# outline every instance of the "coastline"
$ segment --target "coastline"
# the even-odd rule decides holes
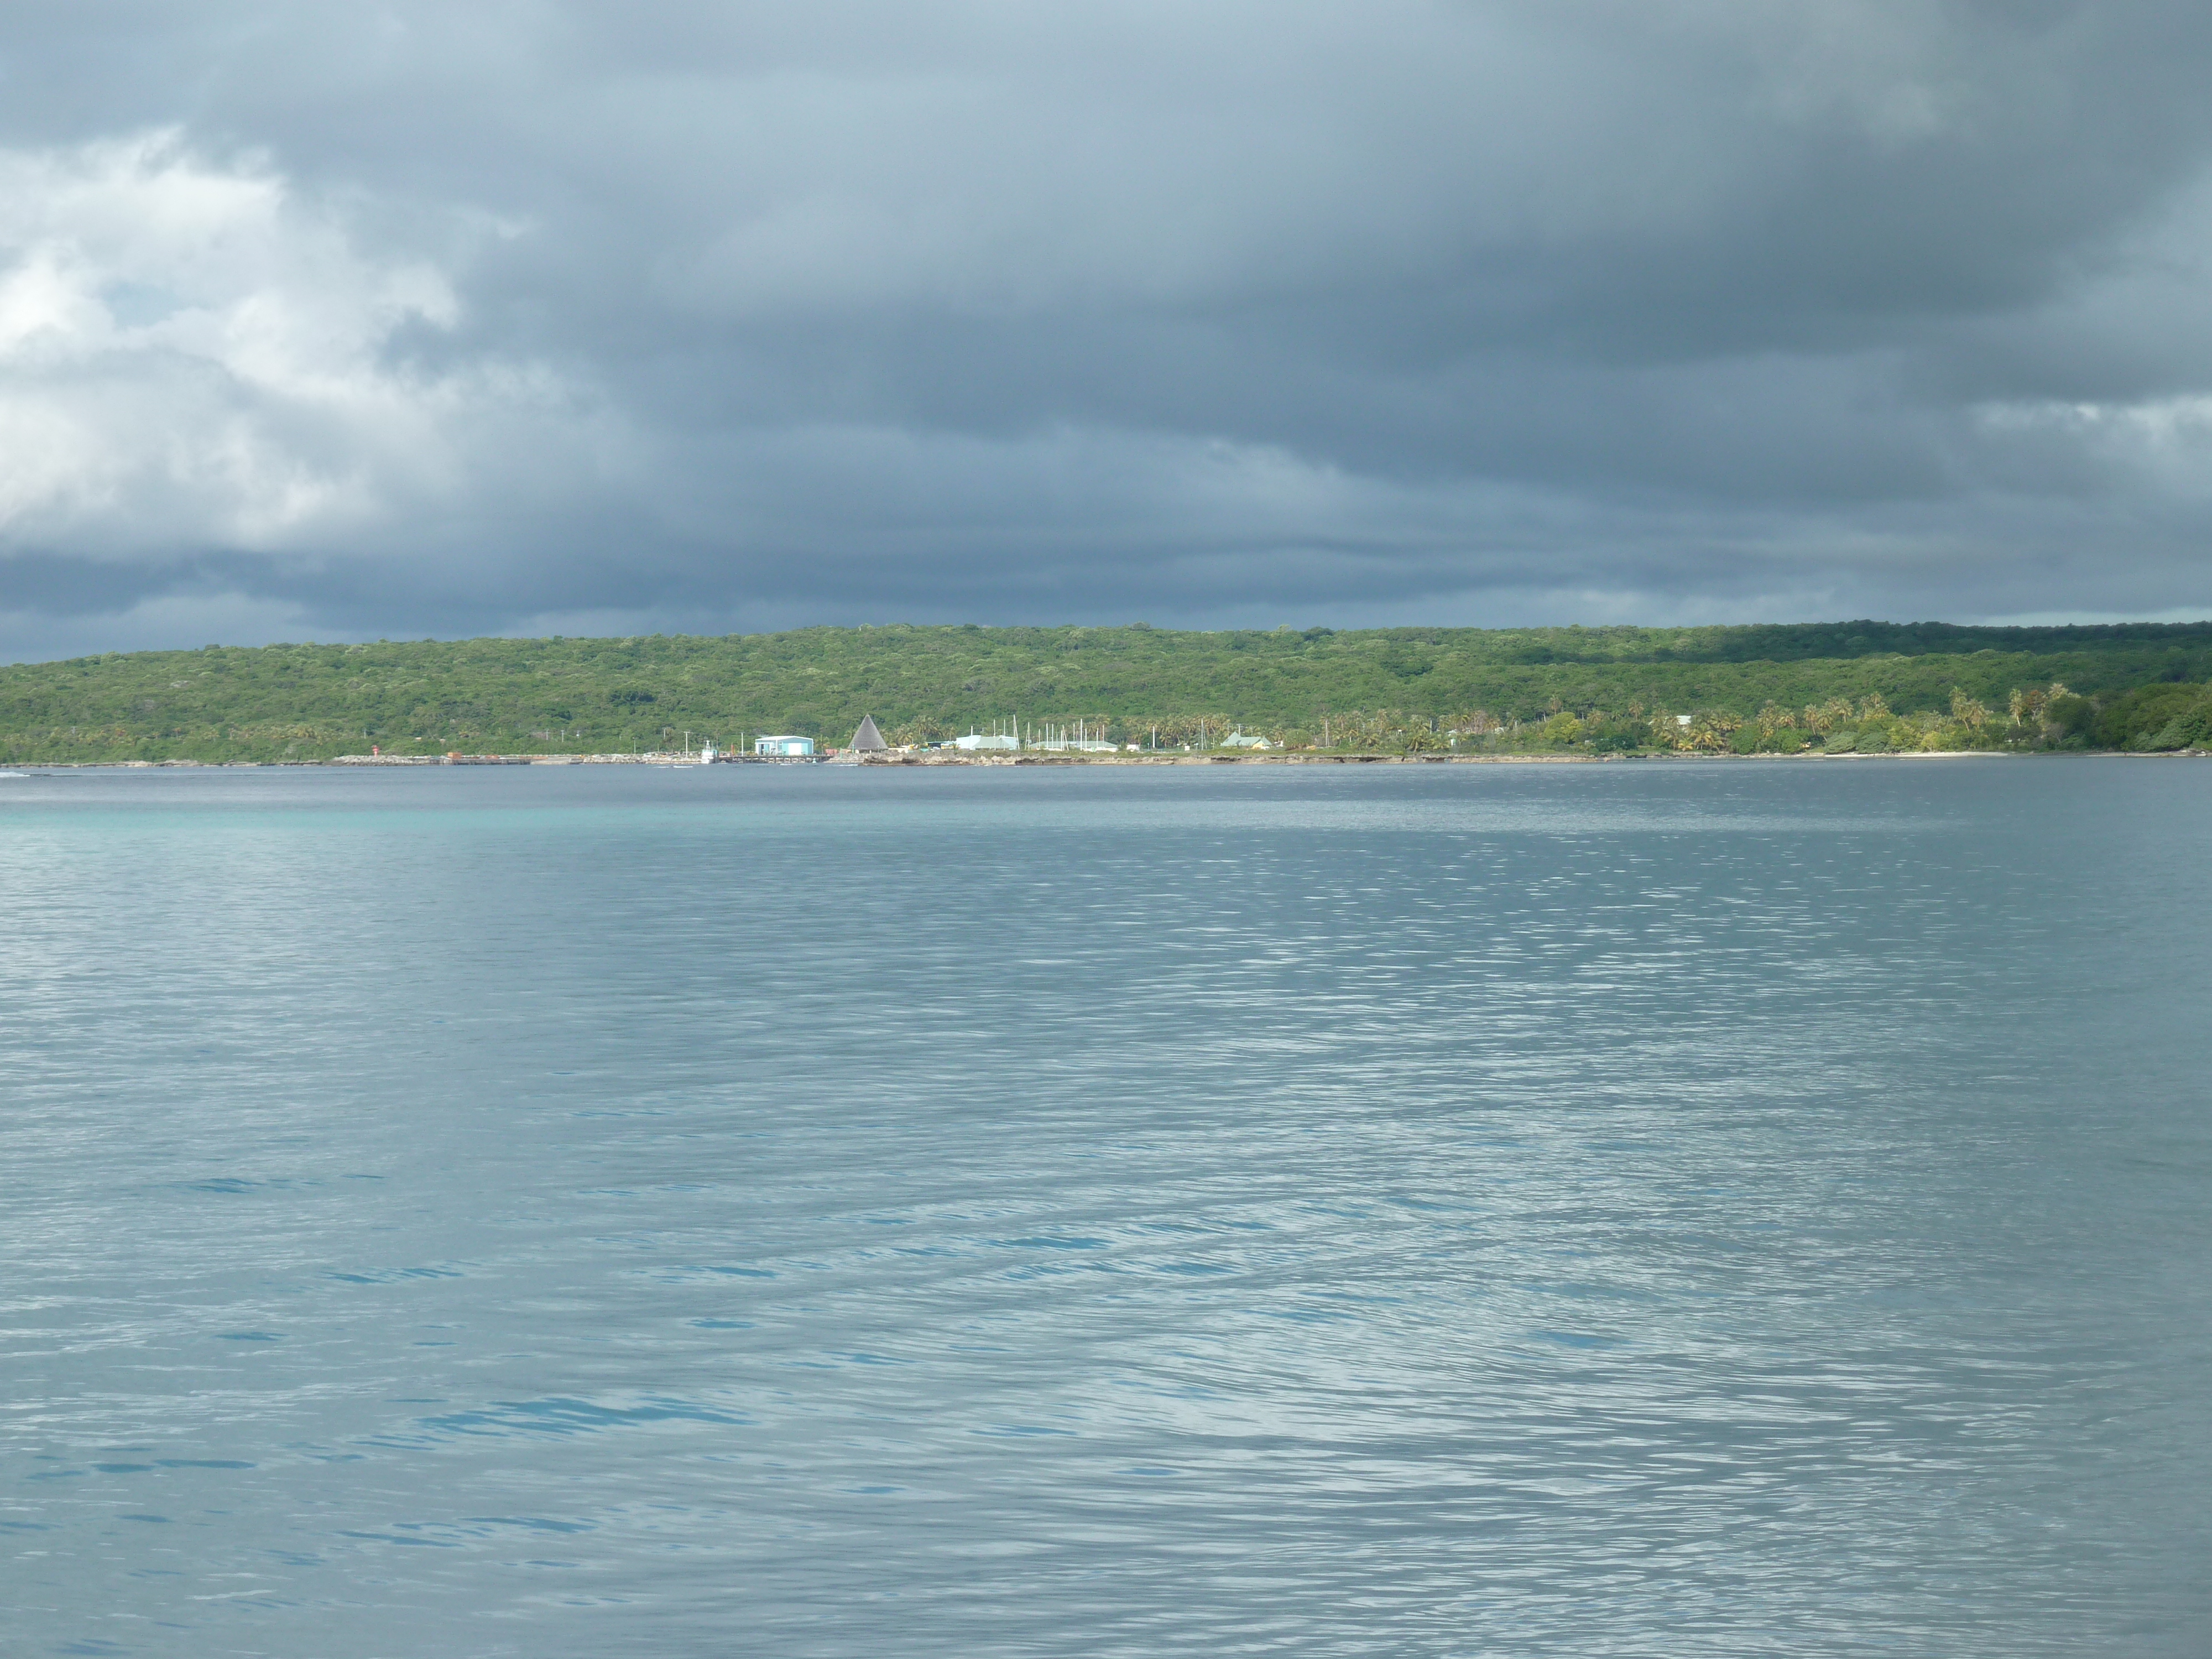
[[[152,760],[6,763],[46,771],[77,770],[374,769],[469,766],[574,766],[613,765],[662,767],[809,765],[886,767],[1074,767],[1419,765],[1597,765],[1622,763],[1774,763],[2040,759],[2164,760],[2212,758],[2212,750],[2188,750],[2134,753],[2113,750],[2029,752],[1980,750],[1739,755],[1732,753],[1615,755],[1312,753],[1129,755],[927,753],[787,758],[719,757],[710,763],[684,753],[465,755],[424,757],[345,756],[318,760],[247,761]]]

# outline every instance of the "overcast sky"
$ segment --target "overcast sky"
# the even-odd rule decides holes
[[[269,639],[759,629],[817,622],[1148,622],[1164,626],[2212,616],[2212,8],[2198,3],[1806,0],[807,0],[807,4],[12,0],[0,14],[0,658]]]

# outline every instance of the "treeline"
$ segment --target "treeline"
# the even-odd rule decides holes
[[[897,741],[948,737],[1012,717],[1028,723],[1089,721],[1118,741],[1210,745],[1235,730],[1329,748],[1519,747],[1607,752],[2014,746],[2190,747],[2205,741],[2195,714],[2212,672],[2212,623],[2033,629],[1856,623],[1740,628],[1176,631],[1146,627],[1036,629],[896,626],[719,637],[389,641],[115,654],[0,668],[0,757],[13,761],[312,759],[357,752],[604,752],[787,731],[842,744],[866,713]]]
[[[2106,700],[2097,712],[2087,734],[2095,746],[2135,752],[2161,752],[2212,749],[2212,685],[2161,683],[2138,688]]]
[[[1956,688],[1946,708],[1900,713],[1877,693],[1854,701],[1839,696],[1792,710],[1769,702],[1747,716],[1726,708],[1652,712],[1633,701],[1620,710],[1558,708],[1540,720],[1502,719],[1480,709],[1438,719],[1395,711],[1356,712],[1303,726],[1235,727],[1283,748],[1402,753],[1770,754],[2115,750],[2149,753],[2212,747],[2212,686],[2161,683],[2099,701],[2055,684],[2015,690],[1996,708]],[[1092,728],[1114,739],[1169,748],[1218,748],[1233,723],[1212,715],[1135,725],[1094,720]],[[918,720],[888,734],[896,744],[925,744],[945,735],[939,723]]]

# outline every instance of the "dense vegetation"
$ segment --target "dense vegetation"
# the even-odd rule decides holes
[[[1179,632],[1147,628],[882,627],[737,636],[387,642],[113,654],[0,668],[0,757],[12,761],[310,758],[361,752],[603,752],[788,731],[841,743],[867,712],[898,742],[952,734],[1012,715],[1029,722],[1087,720],[1150,742],[1212,741],[1236,727],[1338,747],[1522,747],[1617,753],[1661,746],[1716,751],[2020,746],[2179,748],[2212,742],[2212,623],[2005,629],[1865,623],[1793,626]]]

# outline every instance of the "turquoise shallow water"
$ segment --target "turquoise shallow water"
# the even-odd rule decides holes
[[[2183,762],[1877,763],[1075,772],[714,768],[82,775],[0,781],[0,1651],[30,1654],[362,1656],[1057,1655],[2196,1655],[2212,1650],[2212,1150],[2206,1109],[2212,1047],[2212,767]]]

